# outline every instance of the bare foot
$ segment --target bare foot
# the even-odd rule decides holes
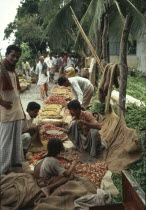
[[[41,190],[46,196],[47,198],[50,194],[50,189],[47,187],[49,186],[45,187],[42,187]]]

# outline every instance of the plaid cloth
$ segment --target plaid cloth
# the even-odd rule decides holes
[[[23,156],[23,152],[21,138],[21,120],[16,120],[18,121],[4,122],[0,122],[0,174],[2,174],[11,169],[12,166],[23,162],[24,157]]]

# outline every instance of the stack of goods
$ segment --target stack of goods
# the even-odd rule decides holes
[[[51,95],[45,102],[44,100],[45,104],[58,104],[64,106],[66,106],[67,102],[66,101],[66,96],[57,94],[53,94],[55,95]]]
[[[66,100],[71,100],[72,98],[72,93],[70,87],[66,87],[62,86],[64,87],[60,86],[62,87],[57,87],[53,89],[52,94],[63,95],[67,96],[66,97]]]
[[[31,81],[25,79],[24,77],[20,76],[19,77],[19,81],[21,89],[20,92],[23,92],[30,87]]]
[[[59,123],[63,123],[62,119],[63,119],[64,112],[62,108],[63,108],[63,106],[59,104],[49,103],[51,104],[48,104],[44,105],[42,109],[40,110],[39,114],[38,118],[39,116],[39,122],[40,124],[49,123],[55,123],[53,124]],[[51,100],[49,96],[49,99],[46,101]]]
[[[66,87],[58,87],[58,86],[54,88],[53,87],[52,94],[48,99],[44,101],[44,105],[45,104],[39,113],[39,123],[41,124],[50,123],[54,123],[55,125],[59,123],[61,127],[66,117],[64,111],[65,113],[65,108],[67,104],[67,100],[71,100],[72,97],[70,88]]]
[[[51,118],[52,119],[62,119],[62,116],[61,116],[59,111],[51,110],[43,110],[45,109],[41,110],[39,113],[39,117],[40,115],[41,119]]]
[[[76,167],[75,173],[79,175],[83,176],[87,178],[93,182],[95,183],[96,187],[100,187],[100,185],[101,181],[108,169],[107,163],[103,162],[97,162],[93,164],[87,163],[78,163]],[[63,164],[66,169],[69,167],[70,163],[66,162]]]
[[[54,138],[58,138],[62,140],[63,141],[65,141],[67,138],[67,134],[63,132],[61,128],[54,126],[56,125],[50,124],[46,124],[42,126],[42,131],[40,135],[41,136],[41,140],[43,144],[44,150],[46,150],[47,144],[50,139]]]

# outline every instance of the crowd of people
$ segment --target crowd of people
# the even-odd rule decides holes
[[[20,87],[18,77],[15,71],[16,65],[21,55],[21,49],[17,46],[11,45],[7,47],[6,58],[0,63],[0,143],[0,174],[7,174],[12,171],[12,168],[16,166],[21,166],[25,159],[25,155],[28,149],[33,142],[37,142],[38,145],[42,146],[39,133],[39,127],[33,123],[34,118],[36,118],[41,107],[37,102],[29,102],[27,108],[27,114],[23,111],[19,93]],[[98,132],[101,128],[92,114],[91,112],[85,111],[88,107],[95,88],[88,79],[79,76],[75,77],[73,73],[73,68],[75,71],[75,64],[71,56],[63,56],[59,57],[58,61],[50,54],[48,58],[45,53],[42,53],[36,66],[35,71],[38,76],[37,84],[40,88],[40,94],[43,100],[48,94],[48,83],[54,80],[54,74],[56,70],[55,68],[58,62],[59,77],[57,81],[58,85],[72,88],[71,89],[73,94],[73,100],[68,103],[67,107],[72,117],[72,121],[70,127],[66,132],[69,138],[80,152],[89,154],[92,156],[97,157],[104,148],[101,142],[100,136]],[[53,177],[53,184],[48,187],[42,186],[42,191],[47,195],[50,190],[57,186],[64,183],[71,178],[71,174],[78,161],[74,161],[68,170],[63,168],[56,158],[63,149],[62,142],[58,139],[53,139],[48,142],[48,153],[40,160],[36,166],[34,175],[36,179],[40,177],[49,178]],[[24,58],[23,63],[23,71],[26,77],[30,76],[30,65]],[[70,76],[68,75],[71,70]]]

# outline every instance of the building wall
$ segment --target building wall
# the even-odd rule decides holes
[[[146,31],[141,38],[139,38],[141,39],[137,41],[137,65],[138,65],[137,69],[142,72],[145,73],[146,73]]]
[[[141,36],[140,38],[136,40],[137,44],[136,49],[136,54],[134,55],[127,55],[127,61],[128,65],[131,69],[135,69],[146,74],[146,30]],[[110,62],[120,63],[119,62],[119,49],[120,43],[118,42],[114,43],[110,43]]]
[[[127,56],[127,60],[128,66],[132,69],[138,69],[139,65],[138,67],[138,59],[136,55],[129,55]],[[111,55],[110,58],[110,62],[113,63],[119,63],[119,56],[117,55]]]

